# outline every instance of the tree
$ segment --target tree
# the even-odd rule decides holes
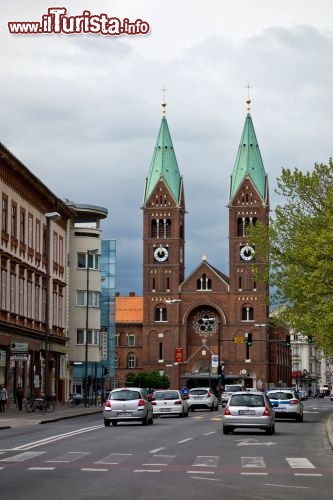
[[[256,254],[266,262],[264,279],[268,279],[272,289],[271,304],[278,312],[278,318],[291,328],[306,335],[312,335],[327,354],[333,354],[333,309],[332,304],[333,292],[333,164],[331,158],[328,165],[315,164],[313,172],[304,173],[297,169],[283,169],[276,192],[284,197],[285,203],[276,207],[274,215],[271,219],[269,227],[259,224],[249,231],[250,237],[256,245]]]
[[[158,371],[154,371],[152,372],[129,373],[127,376],[126,383],[133,386],[154,389],[159,389],[157,388],[165,389],[169,387],[170,383],[169,378],[164,374],[162,377]]]

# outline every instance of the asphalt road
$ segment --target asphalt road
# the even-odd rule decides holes
[[[333,404],[328,400],[309,400],[305,402],[304,423],[277,421],[275,435],[269,436],[261,431],[238,431],[230,435],[222,435],[222,412],[194,412],[187,418],[168,417],[154,420],[154,425],[145,427],[137,423],[120,425],[105,429],[101,415],[93,415],[41,425],[2,430],[0,437],[0,479],[2,499],[31,500],[50,498],[54,500],[109,500],[141,498],[208,500],[213,499],[243,500],[280,499],[284,496],[294,500],[312,500],[318,495],[321,500],[331,500],[333,488],[333,451],[327,436],[326,425],[327,418],[333,409]]]

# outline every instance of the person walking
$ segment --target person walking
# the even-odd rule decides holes
[[[22,411],[23,400],[24,398],[24,393],[23,389],[21,385],[18,385],[17,389],[16,390],[15,397],[16,395],[16,401],[19,411]]]
[[[6,386],[0,385],[0,413],[5,413],[5,409],[7,404],[7,391],[5,387]]]

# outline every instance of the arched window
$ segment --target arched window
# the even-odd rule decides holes
[[[127,357],[127,368],[135,368],[136,366],[136,358],[134,354],[135,353],[129,353]]]
[[[254,310],[252,306],[243,306],[241,311],[242,315],[242,321],[253,321],[254,319]]]
[[[243,220],[242,218],[238,218],[237,221],[237,236],[244,236],[244,231]]]
[[[155,312],[155,321],[162,322],[168,321],[167,320],[167,309],[164,307],[156,307]]]
[[[197,281],[197,290],[212,290],[212,281],[209,277],[208,279],[207,276],[204,272],[201,277]]]
[[[151,221],[151,236],[152,238],[156,238],[157,236],[157,222],[155,219]]]
[[[166,222],[166,238],[171,238],[171,219],[167,219]]]

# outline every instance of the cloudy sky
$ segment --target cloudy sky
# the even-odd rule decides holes
[[[7,2],[0,0],[0,141],[60,198],[106,207],[110,215],[103,225],[104,238],[117,239],[117,289],[121,294],[142,293],[142,200],[145,178],[148,172],[161,118],[162,86],[166,86],[167,116],[180,171],[184,178],[187,211],[186,228],[186,275],[193,271],[205,253],[211,264],[228,274],[228,199],[230,178],[246,114],[247,85],[250,81],[251,112],[265,167],[269,177],[272,207],[281,201],[273,193],[282,167],[311,170],[315,162],[327,163],[333,151],[333,0],[74,0],[50,1],[40,0]],[[50,7],[66,7],[68,16],[80,16],[84,10],[134,22],[139,19],[149,24],[149,35],[126,36],[104,36],[100,34],[74,34],[14,35],[9,33],[8,21],[41,21]]]

